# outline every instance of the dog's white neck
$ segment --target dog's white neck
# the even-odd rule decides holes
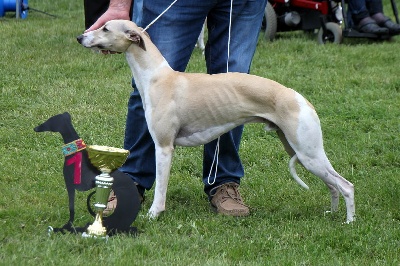
[[[138,90],[141,96],[144,110],[151,109],[152,104],[150,94],[151,93],[150,88],[154,83],[161,80],[166,76],[173,73],[174,71],[156,47],[150,40],[146,38],[145,42],[146,50],[143,49],[136,44],[132,44],[127,50],[125,54]]]
[[[166,60],[159,51],[156,47],[150,40],[146,39],[145,46],[146,44],[146,50],[144,50],[137,45],[133,44],[129,47],[125,53],[126,54],[126,58],[130,67],[135,81],[140,92],[148,89],[152,81],[156,80],[160,77],[168,74],[173,71]],[[141,92],[142,98],[145,95]]]

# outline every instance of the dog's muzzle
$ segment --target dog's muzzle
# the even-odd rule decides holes
[[[78,43],[82,44],[82,42],[84,38],[84,36],[82,35],[78,36],[77,39]]]

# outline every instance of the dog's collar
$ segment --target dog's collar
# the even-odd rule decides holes
[[[86,145],[82,139],[78,139],[74,141],[73,141],[62,146],[62,151],[65,157],[78,152],[86,148]]]

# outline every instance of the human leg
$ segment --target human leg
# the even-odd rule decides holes
[[[205,185],[205,191],[209,196],[214,207],[219,208],[221,213],[240,216],[248,214],[248,208],[244,206],[237,188],[234,184],[240,184],[240,178],[245,174],[238,153],[243,126],[240,126],[220,137],[219,144],[218,165],[212,165],[217,144],[217,140],[205,145],[204,150],[203,181]],[[231,37],[229,51],[229,60],[228,67],[230,72],[238,72],[249,73],[251,62],[255,51],[263,17],[266,1],[244,1],[234,1],[231,28]],[[229,26],[229,21],[230,1],[224,1],[215,6],[208,16],[208,42],[205,51],[208,73],[213,74],[227,71]],[[222,202],[219,199],[217,203],[214,198],[220,198],[216,193],[224,193],[229,196],[229,200]],[[236,206],[232,211],[232,205]],[[221,198],[227,199],[223,195]]]

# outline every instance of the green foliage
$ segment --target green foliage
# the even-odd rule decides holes
[[[167,201],[167,210],[157,221],[149,221],[145,215],[151,204],[153,191],[149,191],[143,209],[133,225],[142,231],[137,238],[121,235],[110,238],[107,243],[72,235],[54,235],[49,238],[46,233],[47,225],[60,226],[68,220],[67,196],[62,175],[63,157],[61,153],[62,140],[58,133],[34,133],[33,128],[51,116],[66,111],[70,112],[76,129],[87,143],[122,147],[127,101],[131,88],[131,75],[123,55],[105,56],[93,53],[77,44],[75,39],[83,30],[83,4],[79,1],[46,1],[30,1],[30,6],[59,16],[55,19],[31,10],[27,20],[16,20],[11,13],[0,19],[0,178],[2,189],[0,200],[0,265],[29,265],[33,263],[44,265],[142,265],[400,265],[400,188],[399,169],[400,123],[399,36],[385,42],[376,42],[365,40],[347,40],[341,45],[317,45],[316,36],[297,32],[280,34],[275,42],[265,43],[261,36],[252,67],[252,73],[276,80],[298,91],[311,101],[319,113],[324,134],[326,152],[337,170],[355,185],[357,222],[344,226],[345,208],[342,197],[339,212],[333,216],[324,212],[330,208],[329,192],[320,180],[298,167],[298,171],[311,188],[307,192],[292,180],[287,168],[288,158],[274,133],[265,132],[261,125],[246,125],[241,147],[241,156],[247,172],[240,189],[252,212],[250,217],[238,219],[216,215],[210,211],[201,180],[202,148],[176,148]],[[76,225],[81,226],[93,220],[85,209],[86,192],[79,192],[76,200],[77,210]],[[201,51],[195,50],[187,71],[194,72],[206,72]]]

